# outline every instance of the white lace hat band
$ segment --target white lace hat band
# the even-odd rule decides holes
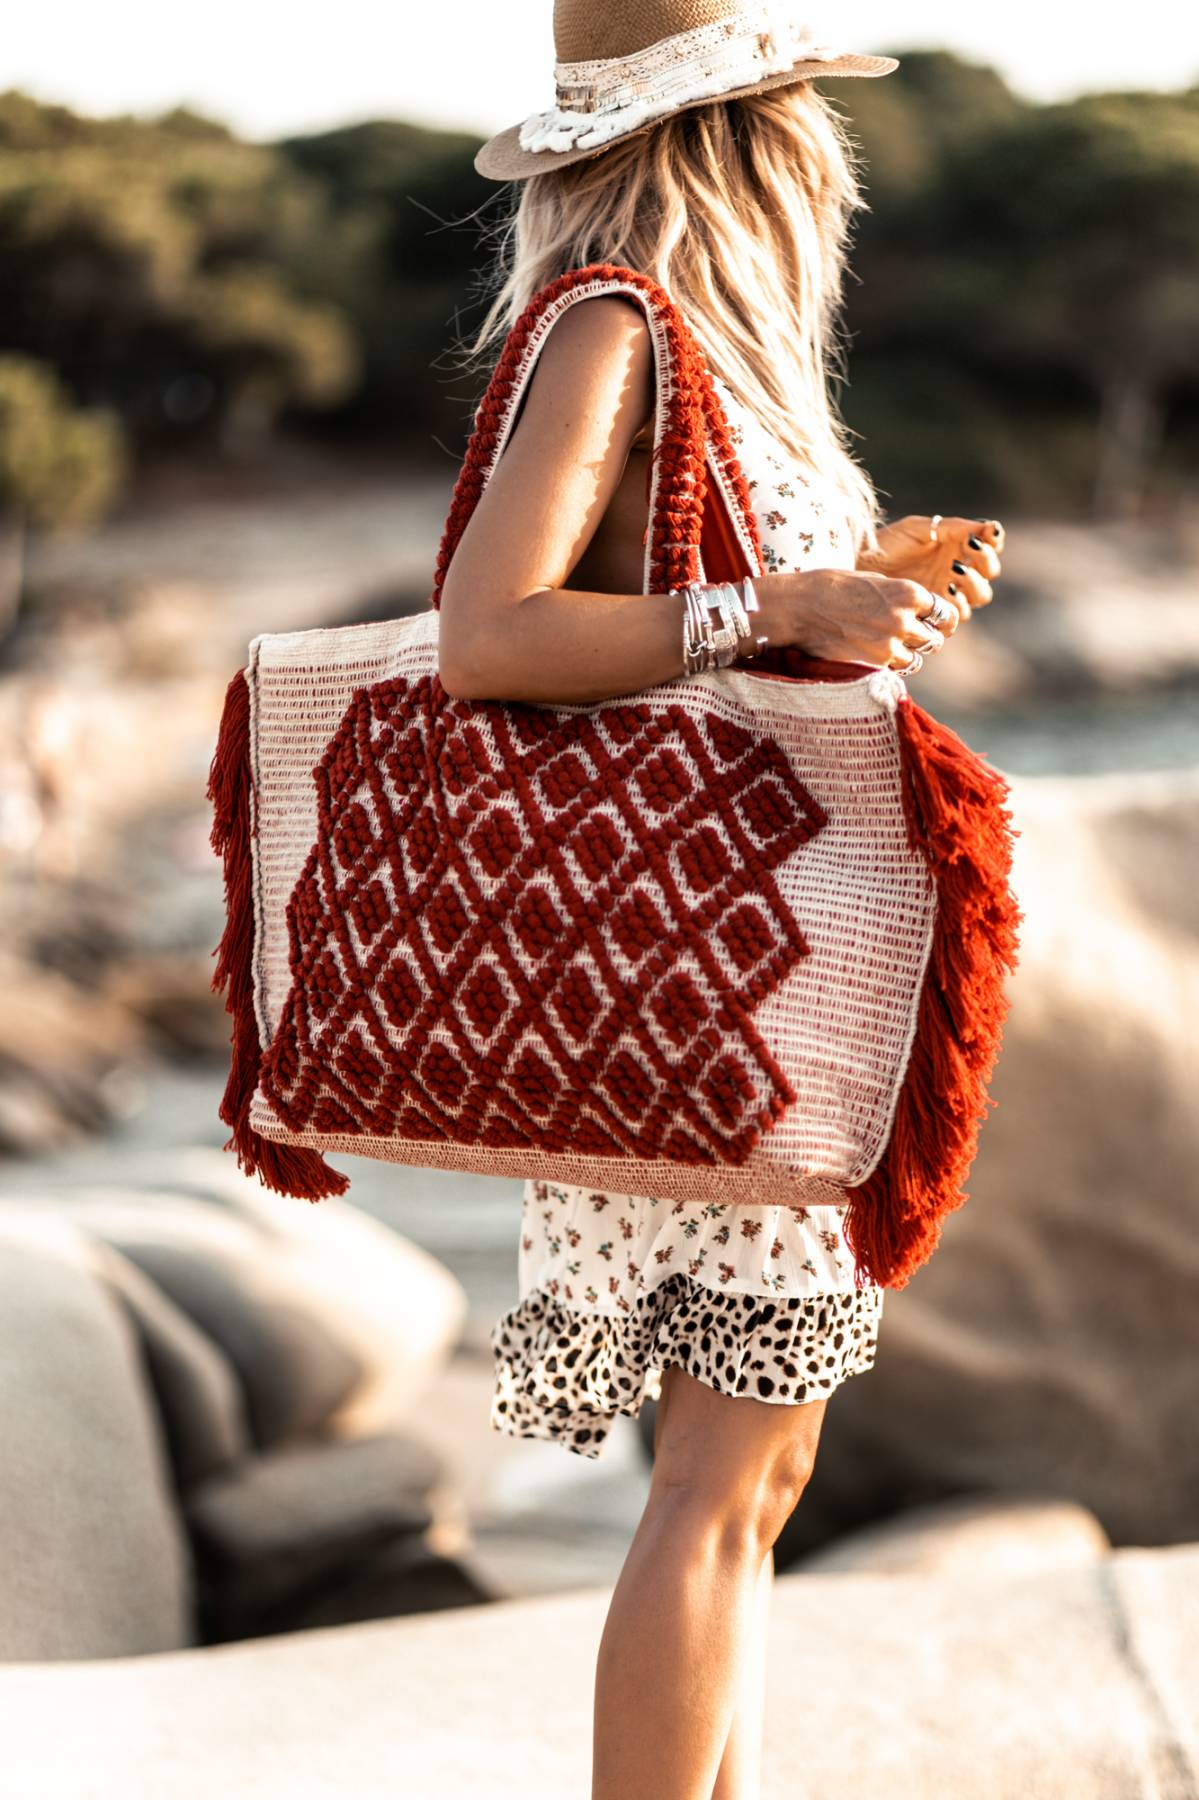
[[[555,104],[492,138],[476,156],[476,169],[495,180],[509,180],[581,159],[671,113],[715,97],[732,97],[819,75],[882,75],[898,66],[896,58],[850,55],[830,45],[809,21],[784,0],[625,0],[624,8],[590,0],[557,0],[555,11]],[[631,36],[635,45],[619,54],[563,57],[564,44],[574,52],[590,44],[626,43]]]
[[[840,54],[829,46],[816,44],[811,26],[789,20],[772,25],[770,7],[759,5],[722,20],[662,40],[627,57],[555,64],[556,106],[525,120],[520,129],[520,146],[526,150],[585,148],[608,142],[610,138],[677,109],[680,104],[716,96],[806,61],[831,62]]]

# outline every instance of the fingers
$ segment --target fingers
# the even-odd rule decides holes
[[[876,620],[886,634],[883,656],[886,666],[903,673],[915,673],[927,657],[941,650],[959,622],[959,612],[951,602],[912,580],[887,577],[876,589],[879,603]]]
[[[921,657],[933,654],[943,648],[948,634],[944,626],[936,622],[955,610],[943,600],[914,583],[901,584],[907,590],[906,603],[899,607],[890,646],[892,667],[897,658],[901,667],[911,660],[914,651]]]
[[[1001,572],[1000,555],[1006,538],[1000,521],[990,520],[951,519],[943,522],[939,533],[940,541],[954,545],[954,577],[967,570],[962,579],[968,579],[968,572],[973,570],[987,581],[993,581]],[[977,604],[985,604],[986,600],[980,599]]]
[[[918,650],[926,654],[934,654],[944,646],[946,639],[944,634],[922,622],[918,622],[917,627],[911,630],[905,630],[897,640],[893,639],[893,644],[898,643],[901,650]]]
[[[947,636],[952,636],[961,624],[963,600],[960,592],[946,596],[934,593],[930,595],[927,606],[917,605],[918,617]]]
[[[953,579],[948,585],[946,591],[949,599],[956,606],[963,600],[971,612],[975,607],[988,605],[994,596],[990,581],[976,569],[968,566],[956,559],[953,565]]]

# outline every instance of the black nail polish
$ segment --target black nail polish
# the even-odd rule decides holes
[[[947,587],[947,592],[950,596],[954,596],[958,592],[956,585],[950,582]]]
[[[958,560],[954,560],[951,565],[952,569],[957,573],[964,576],[967,572],[966,566]]]
[[[981,541],[976,535],[971,535],[967,540],[970,547],[976,550],[980,550],[984,547]]]

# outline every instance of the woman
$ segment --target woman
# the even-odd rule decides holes
[[[767,574],[755,582],[768,641],[825,658],[915,671],[992,592],[1003,535],[998,523],[913,517],[882,525],[872,484],[852,458],[828,391],[849,226],[860,198],[849,140],[813,75],[889,73],[894,59],[838,56],[788,16],[727,0],[557,0],[558,105],[491,140],[476,160],[484,175],[522,182],[504,277],[473,350],[500,340],[533,294],[566,271],[605,261],[653,278],[683,310],[712,370],[756,509]],[[757,1791],[772,1546],[808,1481],[830,1392],[873,1362],[883,1289],[856,1287],[840,1207],[737,1209],[526,1183],[518,1303],[496,1323],[494,1427],[597,1456],[614,1417],[658,1399],[651,1493],[612,1600],[596,1670],[594,1800],[743,1800]],[[562,312],[541,350],[517,424],[459,543],[441,596],[440,677],[452,696],[590,703],[681,674],[680,595],[641,592],[655,395],[651,336],[641,308],[604,294]]]

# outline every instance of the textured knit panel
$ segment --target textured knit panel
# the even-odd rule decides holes
[[[796,1182],[857,1184],[873,1169],[885,1143],[915,1026],[918,997],[929,948],[936,899],[924,862],[906,844],[893,705],[903,686],[887,673],[836,685],[791,683],[730,670],[634,697],[681,710],[708,739],[723,727],[768,736],[825,817],[771,873],[783,907],[759,912],[767,960],[779,957],[783,912],[796,921],[806,946],[755,1008],[752,1024],[792,1090],[796,1099],[738,1165],[719,1169],[719,1180],[739,1199],[762,1202],[818,1197]],[[408,620],[256,639],[251,662],[256,809],[255,872],[258,929],[256,998],[262,1042],[272,1042],[290,987],[287,908],[318,834],[312,771],[339,728],[354,692],[373,684],[427,678],[436,670],[437,617],[431,613]],[[616,1175],[626,1190],[674,1196],[711,1194],[712,1173],[671,1158],[588,1153],[577,1145],[547,1168],[545,1150],[492,1143],[462,1144],[423,1136],[406,1145],[393,1137],[377,1151],[398,1160],[603,1185]],[[256,1130],[329,1149],[374,1154],[370,1139],[346,1128],[285,1130],[260,1092],[251,1113]],[[569,1084],[572,1046],[553,1007],[547,1021],[511,1047],[507,1077],[531,1046]],[[447,1054],[487,1051],[466,1000],[465,978],[452,996],[453,1023],[444,1036]],[[343,1040],[361,1042],[364,1018],[377,1057],[404,1040],[380,1009],[367,1007]],[[748,949],[716,945],[731,983],[752,980],[753,943]],[[542,821],[505,804],[505,823],[528,847]],[[608,813],[617,858],[636,856],[627,818]],[[737,822],[710,818],[704,825],[731,856]],[[643,1045],[618,1032],[611,1046],[644,1064]],[[352,1116],[363,1098],[342,1082],[339,1097]],[[590,708],[550,708],[557,718],[583,717]],[[621,971],[634,992],[640,977],[635,960]],[[620,968],[620,945],[608,946],[613,967]],[[584,945],[578,961],[595,970]]]

